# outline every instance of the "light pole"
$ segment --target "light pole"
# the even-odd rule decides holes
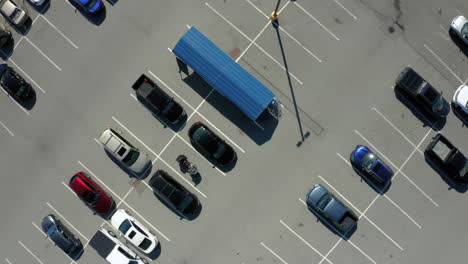
[[[274,11],[270,16],[270,18],[272,21],[276,21],[278,19],[278,15],[280,14],[277,13],[281,0],[278,0]]]

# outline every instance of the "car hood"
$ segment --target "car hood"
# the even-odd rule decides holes
[[[358,145],[354,151],[353,150],[352,157],[356,163],[360,164],[363,158],[370,152],[368,148],[364,146],[360,145]]]
[[[307,196],[307,202],[309,205],[316,206],[321,197],[327,193],[329,192],[321,186],[319,185],[315,185],[309,192]]]
[[[453,98],[453,101],[457,104],[461,106],[465,109],[468,108],[467,103],[468,105],[468,86],[466,85],[461,85],[456,91]]]
[[[330,217],[332,219],[337,222],[338,222],[347,211],[347,209],[339,202],[333,198],[332,199],[324,209],[324,213]]]
[[[144,172],[151,162],[147,155],[144,152],[140,151],[140,154],[136,161],[130,166],[130,169],[135,172],[135,173],[140,174]]]
[[[451,27],[458,32],[460,32],[462,28],[468,21],[464,16],[456,16],[453,20],[451,24]]]
[[[385,164],[383,163],[379,160],[376,160],[371,167],[371,170],[375,172],[375,174],[379,176],[380,177],[382,181],[386,182],[390,180],[393,174],[392,170]]]
[[[98,202],[93,206],[93,208],[97,213],[101,214],[105,214],[109,211],[113,204],[113,200],[109,197],[108,197],[101,193],[101,197],[100,197]]]
[[[64,251],[68,253],[69,251],[73,249],[74,245],[73,241],[69,240],[63,236],[58,232],[57,233],[57,229],[55,229],[55,232],[50,235],[50,239],[60,248]]]

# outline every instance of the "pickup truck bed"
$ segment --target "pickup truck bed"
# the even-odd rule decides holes
[[[116,244],[100,231],[97,231],[96,233],[91,239],[89,243],[91,247],[92,247],[97,251],[99,255],[105,259],[106,259],[108,255],[112,252]]]

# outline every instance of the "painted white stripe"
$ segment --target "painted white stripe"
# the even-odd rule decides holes
[[[62,69],[53,61],[41,50],[32,42],[26,37],[24,37],[30,44],[50,62],[57,70],[62,71]]]
[[[353,14],[339,2],[336,0],[333,1],[336,3],[341,7],[351,16],[356,20],[359,19]]]
[[[5,258],[5,261],[9,264],[13,264],[9,259]]]
[[[444,61],[442,61],[438,55],[434,52],[425,44],[424,45],[424,46],[433,56],[437,58],[437,61],[438,59],[440,63],[441,63],[456,77],[460,82],[461,83],[463,84],[463,81],[450,69]]]
[[[42,264],[44,264],[34,253],[25,246],[22,242],[18,240],[18,243],[27,251],[34,257],[37,261],[38,262]]]
[[[284,226],[292,233],[304,243],[310,248],[313,250],[323,258],[325,258],[325,256],[315,248],[308,242],[298,234],[291,228],[281,220],[280,219],[280,223]],[[333,264],[334,263],[327,259],[327,261],[331,264]]]
[[[360,248],[356,245],[351,240],[347,240],[347,242],[351,244],[354,247],[363,255],[373,263],[376,264],[378,264],[368,255]]]
[[[333,33],[327,28],[311,14],[300,5],[296,2],[294,2],[296,5],[297,6],[305,13],[317,23],[324,29],[332,36],[337,40],[339,41],[340,39]]]
[[[6,130],[10,133],[11,136],[15,136],[14,135],[8,127],[1,121],[0,122],[0,123],[5,129]]]
[[[40,15],[48,24],[52,27],[66,40],[76,49],[79,49],[77,45],[76,45],[61,31],[54,25],[44,16]]]
[[[55,212],[65,221],[80,235],[87,241],[89,241],[86,236],[85,236],[73,225],[59,212],[48,202],[45,203]]]
[[[268,247],[262,242],[259,243],[265,248],[272,254],[282,262],[282,263],[287,264],[289,264],[285,261],[278,255],[272,250]]]
[[[207,3],[205,3],[209,8],[219,16],[226,22],[230,25],[245,37],[252,43],[279,66],[285,71],[286,71],[286,68],[279,62],[275,59],[269,54],[261,47],[250,39],[249,37],[234,25],[217,11],[213,8]],[[289,73],[296,81],[302,85],[304,84],[292,73],[290,71]],[[245,54],[245,52],[249,49],[247,49],[240,55]],[[237,59],[240,60],[241,56]]]
[[[399,172],[416,188],[430,201],[437,207],[438,207],[438,204],[418,186],[407,176],[401,170],[406,163],[412,155],[411,154],[405,162],[404,162],[400,168],[397,166],[390,160],[378,149],[371,143],[361,134],[356,130],[354,130],[356,134],[357,134],[370,145],[373,149],[379,153],[379,155],[386,159],[391,165],[397,169],[397,171],[395,173],[396,176]],[[416,150],[415,148],[413,152],[417,151]]]
[[[370,108],[375,111],[378,114],[389,124],[402,136],[415,148],[416,148],[416,146],[403,132],[399,129],[386,117],[377,109],[374,107]],[[417,149],[417,150],[420,154],[424,154],[423,153],[421,150]]]

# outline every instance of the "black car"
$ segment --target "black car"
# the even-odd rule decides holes
[[[192,144],[199,149],[202,153],[218,163],[221,167],[226,167],[234,163],[237,157],[235,152],[232,147],[226,144],[225,141],[220,138],[210,130],[207,126],[200,122],[197,122],[191,126],[188,133]]]
[[[0,64],[0,85],[12,96],[19,101],[24,101],[28,99],[32,94],[32,89],[31,85],[24,80],[19,74],[15,72],[13,68],[10,67],[6,64]]]
[[[78,237],[77,237],[68,229],[64,226],[58,218],[51,214],[43,218],[41,226],[42,226],[42,229],[45,233],[55,244],[57,246],[73,259],[75,259],[83,249],[82,244]]]
[[[160,198],[166,202],[184,217],[189,218],[193,217],[196,211],[200,204],[198,199],[195,195],[191,193],[182,185],[175,180],[166,172],[162,170],[158,170],[153,176],[150,180],[149,184]]]
[[[164,119],[164,121],[174,125],[180,122],[186,115],[186,113],[182,107],[171,97],[162,90],[156,83],[146,76],[147,75],[142,74],[132,86],[136,93],[138,98],[146,104],[151,111]]]
[[[12,41],[13,40],[12,35],[12,33],[2,25],[0,25],[0,48],[2,48]]]

